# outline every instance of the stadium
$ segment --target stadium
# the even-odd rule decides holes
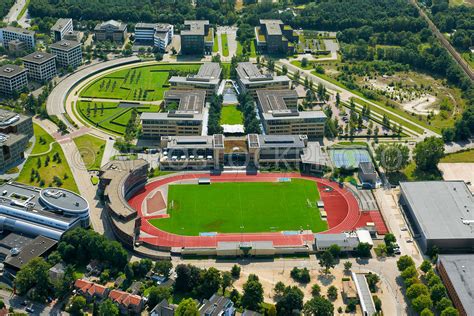
[[[108,211],[115,234],[129,248],[148,256],[157,257],[159,252],[180,255],[215,255],[219,256],[238,255],[247,252],[254,255],[305,254],[313,252],[314,233],[339,233],[366,226],[371,221],[378,227],[384,224],[379,214],[364,213],[359,207],[358,202],[352,193],[335,182],[325,179],[302,175],[298,173],[260,173],[256,174],[236,173],[223,173],[218,175],[190,172],[165,175],[147,183],[146,174],[140,178],[140,170],[147,170],[146,165],[123,166],[116,162],[112,162],[101,170],[101,183],[108,183],[104,189]],[[122,197],[114,197],[114,192],[124,193]],[[106,179],[111,179],[117,183],[117,187]],[[117,176],[120,172],[124,177]]]

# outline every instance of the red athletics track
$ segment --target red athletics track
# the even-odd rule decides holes
[[[306,176],[295,173],[268,173],[253,175],[238,173],[216,175],[196,174],[186,174],[171,176],[150,183],[142,190],[127,202],[138,212],[138,216],[143,217],[142,209],[143,201],[156,189],[164,185],[185,180],[209,177],[214,182],[273,182],[281,178],[297,178],[310,180],[316,182],[327,213],[329,229],[323,233],[338,233],[353,230],[359,222],[361,215],[357,200],[348,190],[339,187],[338,183],[324,179]],[[218,241],[236,241],[240,242],[263,241],[272,241],[275,246],[300,246],[315,239],[312,234],[285,235],[280,232],[260,233],[227,233],[214,236],[182,236],[163,231],[150,224],[147,220],[159,216],[146,216],[142,222],[140,240],[154,245],[166,247],[216,247]],[[325,187],[331,187],[331,191],[326,191]]]

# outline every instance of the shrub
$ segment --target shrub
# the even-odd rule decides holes
[[[338,296],[338,292],[337,288],[333,285],[329,287],[327,293],[327,297],[332,300],[336,300]]]

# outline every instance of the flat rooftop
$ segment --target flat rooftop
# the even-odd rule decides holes
[[[0,127],[11,125],[19,121],[20,121],[21,115],[15,112],[2,109],[0,109]]]
[[[441,262],[464,308],[468,313],[474,311],[474,254],[440,255],[438,257],[438,261]]]
[[[463,181],[421,181],[419,182],[400,182],[400,188],[412,210],[415,218],[427,239],[474,239],[474,231],[471,226],[474,224],[474,198],[467,186]]]
[[[61,31],[65,26],[71,22],[72,22],[72,19],[70,18],[59,18],[51,29],[51,31]]]
[[[278,82],[287,83],[289,88],[290,79],[286,76],[274,76],[270,73],[262,73],[260,69],[259,70],[257,66],[250,62],[242,62],[237,65],[236,69],[239,80],[244,84],[248,85],[249,84],[259,84],[274,83]]]
[[[181,31],[181,35],[200,35],[204,36],[207,35],[205,31],[205,29],[206,25],[210,25],[208,20],[185,20],[183,24],[189,28]]]
[[[305,148],[305,137],[298,135],[258,135],[258,140],[259,148]]]
[[[42,64],[50,60],[55,58],[55,56],[49,53],[45,52],[38,51],[33,53],[32,53],[23,57],[22,59],[24,62],[28,62],[38,64]]]
[[[47,203],[50,206],[58,209],[72,211],[83,211],[89,207],[88,202],[84,198],[77,194],[71,191],[60,188],[46,188],[41,190],[40,195],[43,201]]]
[[[1,66],[0,69],[0,77],[6,78],[10,78],[15,77],[15,76],[24,72],[26,72],[26,69],[23,68],[16,65],[10,64],[6,64],[8,65]]]
[[[171,149],[206,149],[210,148],[211,149],[215,147],[223,147],[223,135],[217,134],[212,136],[163,136],[161,141],[166,140],[167,142],[166,148]]]
[[[6,264],[19,270],[20,269],[34,258],[41,256],[46,253],[51,249],[57,245],[57,241],[43,236],[37,236],[34,240],[22,247],[19,254],[13,256],[9,255],[4,262]]]
[[[64,40],[60,40],[62,41],[59,41],[50,45],[50,48],[55,49],[66,51],[68,51],[76,47],[81,45],[81,43],[76,41]]]
[[[127,25],[126,24],[119,21],[114,20],[110,20],[108,21],[107,21],[97,24],[94,30],[96,31],[100,31],[108,29],[113,29],[119,31],[124,31],[127,27]]]
[[[170,83],[174,82],[179,83],[204,83],[218,84],[220,82],[221,68],[219,63],[208,62],[202,64],[199,69],[198,73],[196,74],[189,75],[185,77],[177,76],[172,76],[169,80]]]
[[[259,23],[265,25],[267,32],[268,35],[282,35],[281,26],[284,23],[280,20],[274,19],[261,19]]]
[[[2,30],[19,33],[27,35],[34,36],[35,34],[35,32],[27,29],[19,28],[10,26],[6,26],[8,27],[2,28],[0,30]]]

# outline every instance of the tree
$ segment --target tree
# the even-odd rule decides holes
[[[388,174],[400,170],[407,166],[409,161],[409,148],[406,146],[399,143],[393,144],[383,144],[379,145],[376,149],[376,160],[379,161]]]
[[[302,68],[306,68],[308,65],[308,60],[305,56],[304,58],[302,58],[301,62],[301,66]]]
[[[412,300],[412,305],[414,310],[419,313],[426,308],[431,309],[433,305],[433,304],[429,296],[424,294],[421,295]]]
[[[286,288],[285,284],[282,282],[280,281],[276,283],[274,289],[274,297],[277,302],[282,296],[283,295]]]
[[[191,298],[187,298],[187,299],[182,300],[178,306],[175,313],[176,316],[199,316],[199,311],[195,301]]]
[[[449,307],[452,307],[452,303],[450,299],[446,297],[443,297],[440,301],[436,303],[436,310],[438,310],[440,312],[444,310]]]
[[[363,242],[362,242],[357,245],[356,250],[357,255],[361,257],[370,257],[371,255],[371,250],[372,246],[370,244]]]
[[[222,273],[222,281],[221,283],[222,287],[222,291],[223,295],[224,295],[227,288],[232,285],[233,280],[232,276],[230,272],[227,271]]]
[[[448,307],[441,312],[441,316],[459,316],[459,312],[453,307]]]
[[[309,270],[306,268],[298,269],[300,268],[294,267],[291,271],[290,276],[296,281],[302,283],[309,283],[310,281],[310,277]]]
[[[426,273],[432,269],[432,266],[430,261],[426,260],[424,260],[420,266],[420,270],[421,270],[425,273]]]
[[[319,285],[318,284],[314,284],[311,289],[311,295],[314,297],[319,297],[320,295],[321,289]]]
[[[200,275],[200,270],[196,267],[189,264],[185,265],[186,264],[180,264],[176,266],[176,272],[177,276],[175,282],[175,290],[179,292],[189,292],[195,289],[199,285]]]
[[[247,281],[243,286],[243,293],[241,301],[243,307],[252,310],[258,310],[259,306],[263,301],[263,288],[257,276],[250,274]]]
[[[444,144],[441,138],[433,137],[425,138],[422,142],[417,143],[414,150],[414,158],[416,165],[419,170],[428,171],[437,169],[437,165],[440,160],[444,155]]]
[[[336,300],[338,296],[338,292],[337,288],[333,285],[332,285],[328,288],[327,293],[327,297],[332,300]]]
[[[374,304],[377,312],[380,312],[382,309],[382,302],[378,296],[376,295],[374,295],[373,298]]]
[[[447,294],[445,286],[442,284],[437,284],[431,288],[430,291],[430,296],[433,302],[439,302],[442,298],[447,297]]]
[[[239,279],[240,277],[241,268],[238,265],[234,264],[231,269],[231,273],[233,278],[235,279]]]
[[[16,275],[15,284],[16,288],[20,294],[26,294],[30,289],[34,288],[34,299],[36,299],[44,301],[48,295],[48,291],[52,288],[51,283],[49,277],[49,272],[50,266],[42,257],[38,257],[33,259],[20,269],[20,270]]]
[[[154,271],[160,275],[166,278],[169,278],[173,265],[171,261],[169,260],[160,260],[155,262]]]
[[[87,305],[86,299],[82,296],[75,296],[72,300],[71,305],[69,308],[69,313],[72,315],[80,315],[84,314],[82,312],[83,308]]]
[[[306,316],[332,316],[334,313],[334,307],[332,303],[328,300],[322,297],[315,297],[310,300],[306,302],[303,308],[303,314]]]
[[[346,261],[345,263],[344,261],[344,269],[346,272],[350,271],[352,267],[352,263],[350,261]]]
[[[410,256],[406,255],[403,255],[398,259],[397,264],[398,270],[401,272],[405,270],[407,268],[411,266],[415,266],[415,264],[413,260]]]
[[[148,301],[147,303],[150,309],[154,308],[154,307],[164,299],[168,299],[172,296],[171,295],[172,292],[170,287],[164,287],[152,286],[149,290]]]
[[[341,247],[339,245],[335,244],[334,244],[330,246],[328,250],[332,254],[335,259],[339,258],[339,257],[341,253]]]
[[[319,263],[323,268],[324,266],[324,272],[326,275],[329,274],[331,268],[335,268],[334,267],[336,263],[334,258],[332,254],[327,249],[321,256]]]
[[[425,284],[417,283],[419,284],[414,284],[409,287],[406,292],[407,297],[411,299],[412,300],[421,295],[428,295],[429,293],[429,291]]]
[[[293,315],[296,311],[300,311],[303,307],[303,301],[304,295],[302,291],[296,286],[289,286],[285,288],[285,289],[280,299],[276,305],[277,315]]]
[[[377,284],[380,280],[379,276],[377,274],[369,272],[370,273],[366,274],[366,278],[369,288],[372,293],[376,292],[377,288]]]
[[[431,312],[431,310],[427,308],[426,308],[422,310],[420,314],[420,316],[434,316],[433,312]]]
[[[210,268],[201,272],[200,281],[199,292],[202,297],[207,298],[211,297],[215,293],[220,289],[222,281],[222,277],[221,276],[220,271],[213,267]]]
[[[99,307],[98,315],[101,316],[118,316],[120,313],[118,307],[109,299],[107,299],[101,303]]]
[[[401,276],[404,280],[413,278],[418,276],[418,273],[415,267],[416,266],[411,266],[407,268],[401,273]]]

